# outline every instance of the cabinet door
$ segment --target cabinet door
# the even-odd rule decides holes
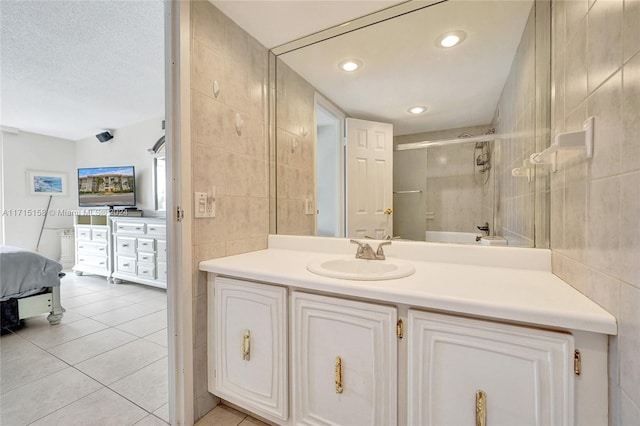
[[[408,345],[409,360],[408,371],[409,380],[408,411],[408,425],[472,425],[477,421],[477,392],[483,392],[486,424],[491,426],[558,425],[573,425],[573,361],[574,343],[572,335],[528,328],[410,310],[409,314]]]
[[[287,319],[286,288],[225,278],[216,277],[214,288],[214,308],[210,315],[213,319],[215,332],[214,340],[215,376],[209,383],[211,392],[233,403],[274,421],[286,420],[288,416],[287,335],[286,331]]]
[[[397,373],[396,308],[302,293],[294,292],[292,296],[292,364],[293,386],[292,390],[294,425],[397,425]]]

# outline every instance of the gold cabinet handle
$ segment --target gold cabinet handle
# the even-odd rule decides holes
[[[242,359],[246,361],[250,361],[250,330],[246,330],[243,336],[242,353]]]
[[[340,356],[337,356],[335,362],[335,389],[336,393],[340,394],[343,392],[342,379],[342,360]]]
[[[476,426],[486,426],[486,395],[484,391],[478,390],[476,393]]]

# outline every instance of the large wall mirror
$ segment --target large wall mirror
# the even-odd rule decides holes
[[[402,4],[383,12],[383,19],[360,27],[358,20],[330,30],[324,40],[321,32],[310,41],[302,40],[274,49],[272,69],[272,167],[272,232],[283,234],[469,243],[523,247],[548,247],[548,171],[530,166],[519,174],[530,155],[548,146],[550,117],[550,4],[547,0],[523,1],[448,0],[440,2],[415,1]]]

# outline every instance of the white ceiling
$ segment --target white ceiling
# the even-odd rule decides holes
[[[163,3],[159,0],[135,1],[46,1],[2,1],[0,7],[0,81],[1,95],[0,124],[25,131],[53,136],[71,140],[78,140],[108,129],[116,129],[152,118],[164,117],[164,20]]]
[[[297,39],[365,15],[387,8],[396,4],[405,2],[407,0],[291,0],[287,1],[277,0],[208,0],[266,47],[270,49]]]
[[[486,124],[491,123],[532,5],[533,1],[477,0],[452,0],[282,55],[281,59],[352,117],[393,123],[395,135],[400,135]],[[435,41],[439,35],[452,30],[464,30],[467,34],[466,41],[451,49],[436,48]],[[346,73],[338,69],[338,63],[346,58],[358,58],[365,64],[359,71]],[[420,115],[409,114],[406,109],[415,105],[427,106],[427,112]]]

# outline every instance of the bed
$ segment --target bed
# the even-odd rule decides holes
[[[51,325],[60,324],[64,311],[60,302],[60,278],[64,276],[61,264],[37,253],[16,247],[8,246],[0,246],[0,310],[2,314],[1,325],[3,330],[19,325],[21,320],[38,315],[49,313],[47,319]]]

